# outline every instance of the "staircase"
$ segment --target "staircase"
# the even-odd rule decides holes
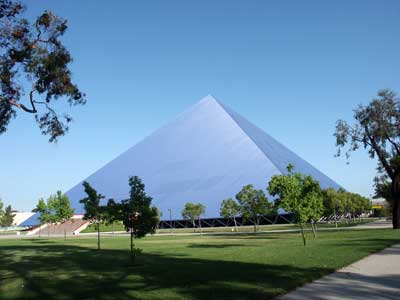
[[[62,234],[73,235],[78,234],[78,233],[89,225],[89,223],[87,220],[79,219],[75,219],[69,220],[62,223],[50,224],[43,226],[42,226],[41,230],[36,229],[34,233],[36,235],[40,233],[40,235],[64,235]]]

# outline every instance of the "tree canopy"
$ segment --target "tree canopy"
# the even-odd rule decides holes
[[[0,219],[0,226],[5,227],[7,227],[12,226],[15,214],[14,216],[11,205],[8,205],[5,209],[4,213]]]
[[[87,195],[88,196],[84,198],[79,201],[84,205],[85,212],[84,215],[84,219],[96,223],[100,221],[102,216],[101,200],[105,198],[106,197],[98,193],[97,192],[88,182],[84,181],[83,184],[84,190]]]
[[[250,184],[243,187],[241,191],[237,195],[236,193],[236,198],[240,206],[240,213],[244,220],[251,220],[254,225],[254,232],[257,232],[257,227],[260,222],[260,218],[264,215],[268,214],[272,206],[272,205],[268,200],[265,194],[262,190],[256,190],[253,185]]]
[[[60,191],[56,191],[58,192],[53,196],[52,197],[52,207],[51,207],[54,212],[56,222],[63,222],[69,220],[73,217],[74,213],[74,209],[71,206],[70,200],[69,200],[68,196],[64,194]]]
[[[187,220],[191,220],[194,230],[195,228],[195,220],[198,219],[200,220],[200,216],[205,213],[205,207],[203,204],[199,203],[193,203],[190,202],[186,203],[184,208],[182,211],[182,217]]]
[[[157,208],[152,205],[152,197],[148,196],[145,191],[145,186],[141,179],[137,176],[132,176],[129,178],[130,194],[129,199],[122,200],[120,204],[116,204],[112,201],[113,205],[111,206],[114,210],[119,213],[119,218],[128,232],[129,230],[131,237],[131,254],[132,260],[134,260],[136,251],[133,246],[133,238],[141,238],[150,233],[154,233],[157,225],[159,222],[159,214]]]
[[[38,212],[39,214],[39,219],[40,225],[47,223],[46,215],[47,211],[47,206],[45,200],[42,198],[40,198],[33,212]]]
[[[375,185],[375,197],[378,198],[380,197],[385,199],[388,203],[390,207],[392,207],[394,201],[392,193],[392,186],[390,181],[386,180],[386,178],[379,177],[377,176],[374,181]]]
[[[101,205],[101,200],[106,197],[96,191],[88,182],[84,181],[83,184],[84,190],[87,195],[88,196],[80,200],[80,201],[84,206],[85,211],[83,219],[88,220],[92,223],[94,223],[96,227],[97,231],[97,242],[98,250],[100,250],[100,223],[103,222],[107,214],[105,207]]]
[[[354,116],[355,124],[349,125],[345,120],[338,120],[336,124],[336,129],[334,134],[336,138],[336,145],[338,149],[337,155],[341,155],[342,150],[345,146],[349,146],[345,152],[347,158],[349,158],[351,152],[363,147],[372,159],[377,158],[378,162],[377,170],[380,175],[391,180],[391,189],[393,201],[393,228],[399,229],[400,207],[400,109],[400,101],[392,90],[381,90],[376,97],[367,106],[360,105],[354,112]]]
[[[159,220],[158,216],[159,216],[157,208],[152,205],[152,197],[148,196],[145,191],[145,186],[141,179],[137,176],[133,176],[129,178],[130,193],[130,197],[121,201],[120,217],[126,229],[128,230],[132,229],[135,238],[140,238],[149,233],[154,233]]]
[[[11,120],[20,112],[32,113],[43,135],[49,135],[49,141],[54,142],[68,131],[68,125],[72,119],[68,114],[56,111],[55,103],[63,99],[71,106],[85,104],[85,96],[72,81],[69,65],[72,61],[72,56],[60,40],[67,30],[67,21],[55,15],[49,11],[45,11],[31,24],[28,19],[21,17],[26,7],[17,1],[0,0],[0,78],[1,82],[0,89],[0,134],[5,132]]]
[[[222,201],[220,209],[220,215],[225,218],[232,218],[238,215],[240,211],[240,207],[238,203],[234,200],[231,198],[230,198]]]
[[[0,219],[1,219],[4,213],[3,208],[4,205],[1,198],[0,199]]]
[[[222,201],[220,209],[220,215],[225,218],[228,219],[233,219],[235,227],[236,231],[237,229],[237,225],[236,218],[240,212],[240,206],[236,201],[231,198],[229,198]]]
[[[39,213],[39,217],[40,225],[62,222],[64,222],[72,218],[74,211],[71,207],[70,201],[68,197],[60,191],[57,191],[55,195],[50,195],[46,202],[43,198],[39,199],[35,209],[33,211]],[[65,237],[67,232],[64,232]]]
[[[303,228],[305,223],[311,220],[317,221],[322,214],[323,210],[323,202],[322,193],[318,181],[314,180],[311,176],[307,176],[300,173],[294,173],[294,165],[287,165],[287,171],[288,171],[286,175],[276,175],[272,176],[267,188],[271,196],[277,196],[275,202],[277,206],[285,210],[293,213],[295,221],[298,223],[301,228],[304,245],[306,244],[306,241]]]

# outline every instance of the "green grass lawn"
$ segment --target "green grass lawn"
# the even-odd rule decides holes
[[[309,233],[309,244],[303,248],[299,233],[226,235],[210,236],[152,236],[137,241],[136,246],[142,248],[143,252],[134,265],[130,264],[128,237],[102,237],[102,251],[96,251],[96,238],[90,237],[69,238],[66,242],[62,239],[0,239],[0,299],[72,299],[99,299],[233,299],[270,299],[331,272],[374,252],[400,241],[400,232],[389,229],[380,230],[355,230],[320,232],[318,241],[314,241]]]
[[[123,231],[125,231],[124,227],[122,223],[116,223],[112,224],[100,224],[100,231],[103,232]],[[97,230],[95,224],[90,224],[89,226],[82,231],[80,232],[84,233],[88,233],[97,232]]]

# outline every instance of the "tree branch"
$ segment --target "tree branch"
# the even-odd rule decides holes
[[[24,105],[19,103],[12,100],[7,99],[6,101],[10,104],[23,110],[26,112],[31,113],[35,113],[37,112],[36,108],[32,109],[30,109]]]
[[[398,155],[400,156],[400,149],[398,145],[386,134],[386,137],[388,140],[394,147]]]
[[[35,103],[40,103],[33,99],[33,94],[35,90],[33,87],[29,94],[30,104],[31,102],[31,108],[29,108],[23,104],[17,102],[11,99],[8,99],[2,96],[0,96],[0,98],[4,101],[8,102],[8,103],[29,113],[37,113],[37,109],[36,108]]]
[[[364,126],[366,134],[370,141],[372,147],[376,153],[384,168],[391,179],[393,180],[396,174],[394,172],[388,163],[380,149],[376,142],[370,135],[367,126]]]
[[[359,139],[355,137],[352,137],[354,140],[360,143],[366,144],[372,147],[371,143],[366,140],[362,139]]]

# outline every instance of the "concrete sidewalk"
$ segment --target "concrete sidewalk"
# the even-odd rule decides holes
[[[355,226],[356,228],[363,229],[369,229],[373,228],[374,229],[383,229],[392,228],[392,222],[389,220],[381,219],[376,221],[368,223]]]
[[[400,243],[375,254],[373,254],[334,273],[326,276],[294,291],[282,296],[277,299],[282,300],[377,300],[396,300],[400,299]]]

